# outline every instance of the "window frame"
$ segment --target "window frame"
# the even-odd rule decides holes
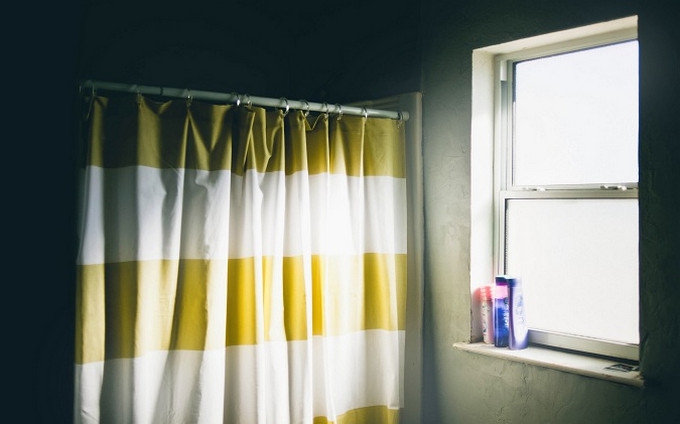
[[[564,37],[556,42],[550,34],[534,38],[534,46],[510,49],[493,55],[494,102],[493,145],[494,163],[493,182],[493,268],[496,275],[505,274],[505,214],[507,201],[514,199],[532,199],[638,198],[638,182],[623,182],[619,185],[611,186],[592,184],[525,186],[515,184],[513,180],[513,155],[515,139],[513,132],[512,114],[513,106],[513,69],[516,62],[629,41],[637,40],[637,22],[635,18],[635,26],[629,22],[622,28],[586,35],[580,34],[576,28],[575,37]],[[530,328],[528,341],[533,344],[631,361],[639,362],[639,345],[564,334]]]

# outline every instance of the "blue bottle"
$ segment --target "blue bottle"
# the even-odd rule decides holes
[[[493,298],[493,311],[494,333],[494,345],[497,347],[508,347],[509,343],[509,307],[508,288],[507,281],[505,276],[496,276]]]
[[[508,290],[509,310],[509,348],[515,350],[527,348],[528,343],[528,328],[526,323],[523,292],[520,279],[516,278],[506,278]]]

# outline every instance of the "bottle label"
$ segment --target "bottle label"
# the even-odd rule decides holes
[[[528,328],[526,322],[522,289],[518,282],[515,282],[510,289],[509,296],[510,302],[510,306],[509,310],[510,314],[510,320],[509,324],[510,330],[510,334],[509,347],[512,349],[523,349],[527,347],[528,343]]]
[[[483,341],[488,344],[493,343],[493,308],[490,299],[482,300],[481,306],[482,328]]]
[[[508,298],[506,297],[495,300],[494,315],[494,345],[497,347],[507,347],[509,342],[509,317]]]

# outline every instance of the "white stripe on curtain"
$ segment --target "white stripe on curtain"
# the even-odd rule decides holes
[[[239,213],[228,216],[214,212],[218,210],[230,210],[230,197],[222,195],[227,192],[242,198],[243,177],[233,176],[227,171],[168,170],[140,167],[109,170],[89,167],[86,178],[90,181],[88,195],[90,202],[82,220],[85,226],[79,262],[83,264],[104,263],[104,256],[109,263],[142,260],[192,258],[197,259],[224,259],[227,255],[227,248],[222,235],[234,228],[247,232],[253,231],[252,214]],[[300,197],[299,189],[302,178],[308,178],[308,196],[321,200],[307,216],[302,209],[285,215],[286,237],[283,241],[285,256],[295,256],[303,253],[302,237],[309,232],[313,235],[311,248],[313,254],[406,253],[406,235],[403,231],[395,233],[394,228],[406,228],[406,205],[396,203],[405,191],[405,180],[386,177],[361,178],[333,175],[323,178],[299,173],[286,178],[285,194],[291,200],[286,202],[288,208],[294,207],[294,200]],[[249,257],[254,255],[253,238],[232,238],[228,257]],[[263,254],[271,256],[277,232],[272,226],[277,220],[270,218],[263,220]],[[328,195],[348,205],[345,209],[338,208],[327,210],[324,200]],[[264,181],[259,185],[263,193],[275,193],[278,182]],[[324,246],[328,231],[333,231],[346,236],[334,238],[334,242]],[[127,202],[116,199],[136,197],[134,208]],[[240,201],[231,206],[239,210],[245,208]],[[366,233],[361,229],[367,224],[375,230]],[[365,215],[365,223],[350,218]],[[105,179],[107,185],[105,197],[101,194]],[[114,227],[115,231],[104,231],[106,226]],[[191,189],[187,188],[188,180],[195,186]],[[168,193],[168,187],[176,187],[173,193]],[[166,214],[172,219],[158,219]],[[192,207],[182,207],[184,202]],[[111,239],[112,232],[117,239]]]
[[[193,102],[190,108],[180,100],[158,103],[140,96],[95,97],[87,126],[81,182],[80,244],[78,262],[75,417],[77,423],[398,423],[403,391],[407,224],[403,123],[379,118],[320,116],[310,124],[301,112],[285,115],[280,111]]]

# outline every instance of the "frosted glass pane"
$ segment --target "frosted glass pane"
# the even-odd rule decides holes
[[[532,328],[630,343],[638,343],[638,199],[531,199],[508,200],[506,229],[507,243],[507,273],[521,278],[525,289],[525,307],[528,325]]]
[[[521,62],[515,65],[515,124],[514,183],[520,185],[575,184],[596,183],[600,184],[638,182],[637,150],[638,141],[638,41],[629,42]]]

